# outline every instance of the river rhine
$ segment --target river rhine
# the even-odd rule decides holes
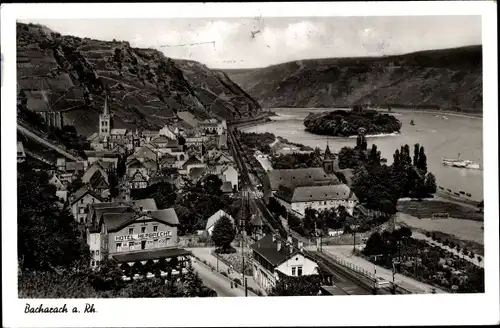
[[[428,170],[436,175],[437,184],[446,189],[471,193],[471,199],[478,200],[483,199],[483,139],[482,118],[447,114],[445,120],[442,113],[414,112],[407,110],[393,110],[393,114],[403,123],[400,135],[367,138],[369,148],[374,142],[388,163],[392,164],[394,151],[402,145],[409,144],[413,157],[413,144],[418,143],[424,147],[428,163]],[[332,151],[337,152],[344,146],[354,146],[357,139],[320,136],[306,132],[303,124],[303,120],[309,112],[325,111],[325,109],[270,109],[278,115],[273,117],[272,121],[261,125],[242,128],[243,131],[260,133],[269,132],[287,139],[292,142],[299,143],[313,147],[325,148],[328,140],[329,146]],[[443,166],[441,162],[442,158],[456,158],[460,152],[460,158],[471,160],[480,164],[481,170],[470,170]],[[415,125],[410,125],[410,120],[414,120]]]

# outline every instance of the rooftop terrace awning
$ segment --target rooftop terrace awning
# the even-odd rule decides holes
[[[192,253],[184,249],[178,248],[165,248],[167,249],[150,250],[146,250],[138,252],[121,254],[111,255],[115,260],[120,263],[124,263],[142,261],[155,260],[171,258],[179,256],[188,256]]]

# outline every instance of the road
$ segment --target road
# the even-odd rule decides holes
[[[211,253],[214,248],[206,247],[201,247],[197,248],[186,248],[191,252],[198,258],[208,263],[217,269],[222,272],[230,272],[229,275],[230,278],[235,279],[236,278],[243,282],[242,274],[239,273],[234,270],[227,270],[229,269],[227,265],[221,261],[220,261]],[[252,276],[245,276],[247,279],[247,283],[250,288],[264,292],[257,284],[254,280]],[[236,248],[237,252],[241,252],[241,248]],[[248,294],[254,296],[252,292],[248,290]]]
[[[205,285],[213,290],[217,293],[219,297],[245,297],[245,291],[241,288],[231,288],[231,284],[229,280],[219,274],[214,272],[209,268],[195,259],[193,259],[192,262],[193,267],[200,277]],[[248,296],[254,296],[249,294]]]
[[[28,137],[42,144],[47,147],[52,149],[56,151],[62,155],[74,161],[77,161],[82,160],[77,157],[71,154],[65,150],[57,146],[41,137],[19,124],[17,124],[17,130]]]

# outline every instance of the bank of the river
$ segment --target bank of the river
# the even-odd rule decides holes
[[[271,117],[275,116],[276,114],[272,112],[265,112],[258,117],[253,119],[242,121],[229,122],[228,124],[234,127],[239,128],[244,128],[261,125],[272,121]]]
[[[394,151],[407,143],[411,148],[416,142],[424,147],[428,162],[428,169],[436,175],[438,185],[445,190],[449,189],[453,192],[461,192],[470,193],[471,196],[459,196],[465,199],[475,201],[483,200],[483,170],[469,170],[445,166],[442,165],[442,158],[455,157],[460,153],[461,158],[471,160],[478,163],[483,167],[483,142],[482,119],[454,113],[447,115],[447,119],[443,119],[440,111],[421,111],[401,110],[393,108],[391,114],[395,116],[403,123],[400,134],[389,136],[374,136],[367,139],[368,147],[375,143],[390,165],[393,160]],[[328,141],[331,152],[338,152],[344,146],[355,147],[356,138],[341,138],[316,135],[306,131],[302,121],[311,112],[331,111],[339,109],[307,109],[288,108],[287,109],[271,109],[278,115],[271,117],[271,122],[244,127],[241,131],[261,133],[269,132],[295,143],[300,143],[313,148],[318,147],[324,150]],[[415,125],[410,125],[410,120],[414,120]]]
[[[434,108],[428,108],[416,109],[408,107],[392,107],[390,112],[385,108],[376,107],[372,109],[382,112],[390,114],[395,112],[402,111],[406,112],[423,113],[450,115],[473,118],[483,118],[483,113],[465,112],[461,112],[450,110],[446,110]],[[331,108],[295,108],[298,110],[308,109],[313,110],[331,110]],[[335,110],[350,110],[353,108],[346,106],[341,106],[339,107],[335,107]],[[271,110],[281,110],[292,109],[292,107],[274,108]]]

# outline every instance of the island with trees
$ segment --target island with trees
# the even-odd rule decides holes
[[[354,106],[351,111],[343,110],[337,110],[329,112],[315,113],[310,113],[304,120],[304,125],[307,131],[315,134],[342,137],[347,137],[357,135],[362,127],[366,134],[373,135],[395,133],[399,133],[402,126],[402,123],[392,115],[380,113],[375,110],[369,110],[359,106]]]

